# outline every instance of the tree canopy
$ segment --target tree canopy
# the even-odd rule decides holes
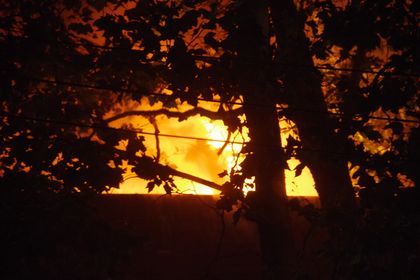
[[[294,169],[297,177],[307,165],[312,172],[323,209],[335,214],[335,230],[352,228],[359,218],[355,197],[360,195],[363,205],[386,206],[405,190],[415,190],[419,181],[419,98],[418,94],[419,66],[418,2],[414,1],[238,1],[134,1],[22,0],[2,3],[0,30],[1,76],[0,174],[3,187],[11,192],[100,193],[118,187],[130,164],[137,176],[147,180],[149,190],[160,185],[168,194],[175,190],[174,176],[183,177],[222,190],[220,207],[230,211],[235,204],[243,211],[256,211],[265,259],[274,274],[284,272],[284,263],[277,268],[281,254],[291,237],[287,230],[288,210],[284,179],[287,158],[295,157],[302,162]],[[223,121],[230,135],[248,129],[250,139],[240,152],[240,168],[226,170],[227,182],[222,185],[202,179],[199,175],[180,172],[149,153],[141,130],[122,120],[119,128],[111,122],[137,115],[147,117],[152,124],[160,114],[181,121],[197,115]],[[285,144],[281,142],[279,120],[289,120],[293,130]],[[255,191],[245,196],[243,189],[251,177],[255,177]],[[143,100],[162,107],[156,110],[146,110],[139,105]],[[202,105],[204,101],[218,104],[218,110],[211,110]],[[154,135],[159,138],[157,126]]]

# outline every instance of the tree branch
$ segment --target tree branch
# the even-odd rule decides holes
[[[156,176],[159,175],[164,178],[170,176],[174,176],[186,179],[209,187],[220,191],[224,190],[223,186],[211,181],[180,171],[173,168],[167,165],[161,164],[155,161],[151,158],[147,156],[140,157],[129,153],[126,151],[120,150],[116,150],[116,153],[126,159],[129,159],[129,164],[134,164],[133,170],[139,177],[145,179],[141,174],[143,170],[149,178],[153,174],[152,176]],[[149,172],[152,170],[152,173]]]
[[[214,120],[219,119],[223,119],[224,115],[219,112],[212,111],[199,107],[198,107],[185,111],[172,111],[167,109],[149,110],[133,110],[121,113],[114,116],[108,118],[104,120],[107,124],[108,123],[127,117],[131,116],[135,116],[152,117],[160,115],[164,115],[170,118],[177,118],[181,121],[193,116],[198,115],[209,118]],[[240,114],[242,111],[242,107],[237,109],[228,111],[229,114],[233,113]]]
[[[160,158],[160,153],[161,155],[160,148],[160,144],[159,133],[160,133],[156,120],[156,119],[154,116],[150,118],[150,122],[153,126],[155,130],[155,134],[156,150],[156,162],[159,162]]]
[[[231,135],[231,131],[229,130],[228,129],[228,133],[227,137],[226,142],[224,142],[223,146],[218,150],[217,155],[219,155],[220,156],[223,152],[229,143]]]
[[[222,186],[218,184],[196,176],[180,171],[179,171],[168,166],[166,167],[170,169],[171,176],[172,175],[178,177],[179,177],[193,181],[217,190],[222,191],[224,190],[223,186]]]

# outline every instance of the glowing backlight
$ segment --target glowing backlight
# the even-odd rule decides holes
[[[213,121],[204,117],[194,116],[180,122],[176,119],[162,116],[155,117],[160,133],[165,134],[184,136],[190,136],[218,140],[213,141],[164,137],[159,137],[160,156],[159,162],[170,166],[179,170],[222,185],[228,178],[221,178],[217,175],[225,170],[229,171],[233,168],[240,168],[238,164],[242,159],[237,160],[237,156],[242,148],[242,142],[250,141],[244,129],[243,135],[232,133],[228,140],[228,132],[222,121]],[[295,178],[293,168],[300,162],[294,159],[288,161],[291,170],[285,170],[287,192],[288,196],[317,196],[310,170],[305,168],[300,176]],[[175,183],[178,189],[177,193],[190,194],[215,195],[221,193],[217,190],[185,179],[175,177]],[[111,193],[136,193],[141,194],[148,193],[146,186],[147,182],[128,172],[125,176],[125,181],[121,184],[119,189],[113,189]],[[144,131],[153,132],[154,128],[147,118],[139,116],[134,116],[117,121],[111,124],[117,127],[124,123],[129,123],[136,128],[140,128]],[[144,135],[147,148],[147,156],[157,156],[156,140],[154,135]],[[150,193],[155,194],[165,194],[164,188],[156,188]],[[147,110],[153,110],[155,108],[146,104]],[[225,140],[236,143],[224,145]],[[252,179],[248,179],[246,183],[252,183]],[[143,111],[145,106],[141,104]]]

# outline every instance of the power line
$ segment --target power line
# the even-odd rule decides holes
[[[420,77],[420,73],[392,72],[386,72],[368,69],[358,69],[342,67],[334,67],[330,65],[324,65],[320,66],[312,65],[303,65],[296,64],[276,62],[270,61],[266,61],[266,63],[272,63],[275,65],[285,67],[289,67],[301,69],[315,70],[323,70],[341,72],[351,72],[362,73],[375,74],[381,76],[399,76],[412,77],[416,78]],[[21,37],[10,35],[4,36],[5,37],[14,39],[29,40],[34,41],[38,43],[49,43],[65,45],[72,46],[79,46],[96,49],[124,51],[137,53],[146,54],[144,51],[114,46],[113,47],[107,46],[103,46],[86,43],[73,42],[51,41],[41,40],[37,38]],[[216,62],[220,62],[221,57],[215,57],[199,55],[191,55],[192,58],[196,60],[212,63]],[[265,61],[257,61],[246,59],[241,59],[240,63],[254,65],[260,64]],[[163,53],[159,53],[158,57],[163,58],[168,54]],[[148,62],[162,62],[160,61],[152,60],[148,60]]]
[[[318,66],[314,65],[296,64],[276,62],[270,61],[266,61],[267,63],[271,63],[276,66],[295,68],[307,70],[311,71],[316,70],[324,70],[340,72],[351,72],[362,73],[375,74],[379,76],[399,76],[412,77],[416,78],[420,77],[420,73],[391,72],[386,72],[374,70],[362,69],[358,69],[342,67],[334,67],[330,65],[326,65]],[[193,58],[197,60],[201,60],[209,62],[219,62],[221,58],[217,57],[202,56],[196,55],[192,55]],[[259,65],[265,61],[258,62],[250,60],[242,59],[238,63],[243,63],[251,65]]]
[[[117,88],[79,83],[65,81],[59,80],[51,80],[40,78],[18,75],[23,79],[40,82],[63,85],[99,90],[118,92],[134,93],[138,93],[138,91],[129,89]],[[368,119],[377,120],[382,120],[390,122],[398,122],[407,123],[420,124],[420,120],[413,120],[397,118],[393,118],[373,116],[360,116],[351,116],[353,121],[359,121],[353,118]],[[316,114],[322,114],[335,116],[340,117],[344,117],[349,116],[344,113],[332,112],[328,111],[324,112],[313,110],[304,109],[293,107],[282,107],[277,109],[280,111],[286,110],[291,111],[299,111]],[[222,104],[245,106],[243,102],[228,101],[216,100],[205,98],[197,97],[196,99],[200,101]],[[143,96],[160,96],[166,98],[173,98],[175,99],[180,97],[178,97],[162,93],[148,93]],[[250,104],[251,106],[262,107],[270,107],[272,106],[267,104],[261,103],[256,104]]]
[[[97,124],[84,124],[75,122],[60,120],[56,120],[25,116],[21,115],[12,114],[5,112],[0,112],[3,117],[9,117],[17,119],[22,119],[27,121],[31,121],[44,123],[57,124],[76,127],[97,129],[106,130],[110,130],[120,132],[130,132],[139,134],[143,135],[147,135],[156,136],[156,132],[148,132],[137,129],[119,128],[110,127]],[[158,136],[163,137],[183,139],[205,141],[216,142],[232,144],[248,144],[249,142],[228,141],[224,140],[201,137],[198,137],[182,135],[176,135],[170,134],[158,133]]]
[[[26,75],[18,75],[18,78],[21,79],[33,81],[46,83],[53,84],[70,86],[89,89],[109,91],[115,92],[132,93],[138,93],[138,90],[120,88],[118,87],[112,87],[106,86],[92,85],[81,83],[72,82],[60,80],[51,80],[42,78],[25,76]],[[201,97],[195,97],[196,100],[214,103],[220,103],[232,105],[243,105],[243,102],[225,101],[203,98]],[[178,97],[163,93],[148,92],[143,96],[159,96],[165,98],[171,98],[175,99],[180,97]],[[9,70],[4,70],[7,71]]]
[[[371,116],[367,116],[355,115],[357,116],[352,116],[352,117],[351,121],[355,122],[360,121],[354,118],[358,118],[362,120],[365,119],[378,120],[382,120],[390,122],[396,122],[409,123],[420,124],[420,120],[413,120],[397,118],[385,117]],[[348,114],[336,112],[329,112],[331,111],[324,112],[312,110],[302,109],[291,107],[285,107],[279,109],[282,110],[301,111],[305,112],[319,114],[323,114],[341,117],[345,117],[349,115]]]
[[[5,112],[0,112],[0,115],[4,117],[9,117],[17,119],[21,119],[26,121],[30,121],[44,123],[56,124],[75,127],[79,127],[96,129],[109,130],[119,132],[128,132],[135,133],[143,135],[147,135],[156,136],[156,132],[147,132],[135,129],[115,128],[107,126],[99,125],[90,125],[67,121],[47,119],[26,116],[13,114]],[[216,139],[201,137],[187,136],[183,135],[163,134],[159,133],[158,135],[162,137],[204,141],[224,143],[233,144],[238,144],[243,145],[251,143],[249,142],[245,142],[231,141]],[[339,152],[319,149],[299,148],[299,150],[304,152],[326,154],[337,156],[341,159],[347,160],[352,159],[359,159],[359,157],[354,154],[346,152]],[[413,160],[400,160],[395,163],[408,162],[412,162],[419,163],[419,161]]]

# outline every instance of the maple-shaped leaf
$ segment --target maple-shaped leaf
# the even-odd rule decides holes
[[[153,190],[155,186],[155,182],[153,181],[151,181],[147,183],[146,188],[147,188],[149,193],[152,191],[153,191]]]

